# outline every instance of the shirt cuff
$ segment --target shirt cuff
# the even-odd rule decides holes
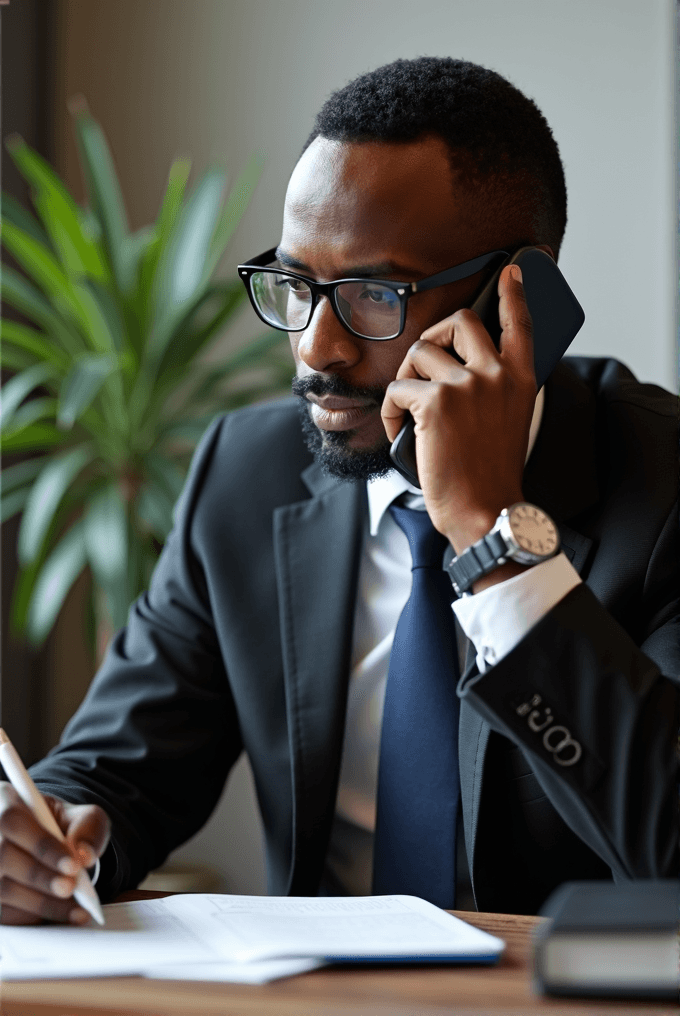
[[[564,553],[560,554],[538,565],[529,568],[521,574],[491,586],[474,595],[460,598],[453,603],[453,609],[462,629],[477,651],[477,665],[481,674],[502,659],[521,641],[531,628],[574,588],[582,581]]]

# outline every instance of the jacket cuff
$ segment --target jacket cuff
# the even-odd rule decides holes
[[[555,557],[528,569],[520,575],[494,585],[476,594],[456,600],[452,606],[462,629],[477,651],[477,666],[482,673],[502,660],[549,611],[581,582],[579,575],[562,552]]]

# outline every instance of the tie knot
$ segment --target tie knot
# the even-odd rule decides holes
[[[443,555],[447,544],[447,539],[435,529],[426,511],[414,510],[392,504],[389,510],[395,521],[405,534],[408,540],[412,557],[412,570],[416,568],[441,568]]]

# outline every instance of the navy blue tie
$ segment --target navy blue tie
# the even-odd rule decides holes
[[[455,691],[459,674],[451,581],[441,567],[446,539],[435,530],[426,512],[391,506],[390,512],[409,540],[412,558],[412,589],[397,625],[389,665],[381,734],[374,855],[373,894],[412,894],[445,908],[454,908],[456,877],[456,824],[459,796],[458,743],[459,701]]]

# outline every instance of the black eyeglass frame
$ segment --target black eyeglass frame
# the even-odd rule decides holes
[[[276,247],[238,266],[238,273],[246,288],[252,307],[260,319],[269,326],[285,332],[305,331],[311,321],[320,296],[327,296],[336,316],[342,325],[350,334],[368,341],[387,341],[397,338],[404,331],[408,300],[413,295],[468,278],[489,265],[493,260],[509,258],[511,252],[497,250],[477,257],[418,281],[408,283],[391,280],[367,278],[345,278],[326,283],[319,283],[304,275],[281,268],[272,268],[270,263],[276,259]],[[336,290],[343,284],[369,282],[387,287],[398,296],[400,303],[400,329],[393,335],[383,337],[365,336],[351,328],[343,318],[337,304]],[[281,275],[303,281],[310,289],[312,296],[308,320],[303,328],[287,328],[273,324],[265,318],[257,306],[252,290],[251,277],[257,272]]]

